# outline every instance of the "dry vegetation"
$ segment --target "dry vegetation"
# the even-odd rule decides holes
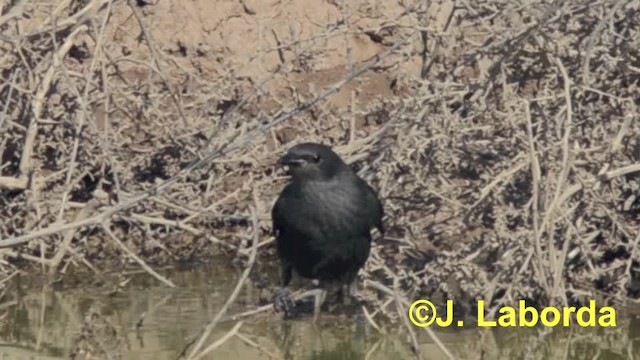
[[[387,302],[394,278],[406,298],[488,299],[494,308],[525,298],[536,304],[572,304],[597,295],[619,302],[640,296],[640,116],[640,0],[527,1],[473,0],[465,1],[379,2],[374,0],[312,4],[294,0],[272,4],[251,1],[221,2],[215,12],[198,0],[183,8],[176,2],[106,0],[34,2],[17,0],[2,7],[0,45],[0,154],[0,271],[8,276],[26,264],[37,263],[53,273],[89,267],[96,272],[136,262],[170,286],[172,282],[151,270],[156,264],[191,261],[221,252],[249,255],[256,221],[260,229],[259,261],[272,261],[269,209],[285,178],[274,169],[275,158],[294,142],[317,141],[331,144],[382,193],[387,214],[388,237],[379,239],[365,273],[367,298]],[[395,307],[376,309],[395,319]]]

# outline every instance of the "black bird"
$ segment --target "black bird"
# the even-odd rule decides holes
[[[337,283],[347,287],[349,296],[359,302],[356,293],[357,274],[368,258],[371,245],[371,229],[376,226],[383,235],[383,207],[374,190],[362,179],[334,152],[327,146],[314,143],[303,143],[293,147],[279,160],[279,164],[288,166],[291,180],[281,193],[272,210],[273,229],[276,237],[276,246],[282,269],[280,288],[274,302],[275,309],[288,314],[293,307],[293,303],[286,288],[292,279],[292,270],[304,278],[320,280],[320,287],[315,297],[314,312],[314,322],[326,295],[324,288],[326,284]]]

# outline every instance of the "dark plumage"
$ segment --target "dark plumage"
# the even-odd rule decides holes
[[[363,180],[336,154],[328,146],[312,143],[305,143],[294,146],[280,159],[279,163],[288,166],[291,180],[281,193],[272,210],[273,227],[276,237],[277,252],[282,265],[281,291],[275,302],[276,309],[288,312],[293,304],[289,298],[286,289],[292,277],[292,269],[302,277],[320,280],[321,284],[338,282],[349,286],[349,294],[355,297],[355,285],[359,269],[363,267],[369,255],[371,239],[371,229],[376,226],[382,234],[384,230],[382,222],[383,208],[374,190]],[[324,289],[320,289],[316,299],[315,319],[325,295]]]

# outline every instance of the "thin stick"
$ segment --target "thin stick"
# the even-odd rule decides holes
[[[105,32],[107,20],[110,16],[111,11],[111,2],[109,2],[109,9],[106,13],[96,40],[95,54],[93,55],[93,59],[87,72],[84,92],[81,96],[77,88],[72,86],[81,106],[80,117],[76,125],[70,161],[66,175],[64,190],[62,195],[61,202],[59,209],[58,222],[63,218],[66,206],[67,199],[72,187],[72,176],[75,170],[79,145],[82,131],[85,122],[90,116],[87,110],[88,102],[86,100],[89,96],[91,76],[97,64],[105,37]],[[66,71],[66,67],[62,67]],[[74,235],[71,232],[71,237]]]
[[[155,186],[111,207],[107,208],[101,213],[86,220],[60,225],[51,225],[46,228],[15,237],[0,241],[0,248],[16,246],[30,241],[36,238],[53,234],[74,228],[102,223],[116,213],[130,208],[140,202],[157,195],[188,175],[195,169],[200,167],[217,158],[225,156],[250,144],[259,136],[277,125],[290,119],[301,112],[310,108],[337,92],[345,85],[373,68],[396,51],[411,43],[414,32],[388,49],[375,56],[361,67],[353,71],[337,82],[326,88],[322,94],[307,102],[300,105],[288,112],[281,114],[269,122],[258,126],[235,142],[228,143],[204,157],[191,163],[174,176]]]
[[[363,309],[363,313],[365,317],[371,326],[376,329],[379,333],[384,334],[386,334],[386,331],[383,331],[375,322],[372,316],[367,310],[365,306],[363,306],[362,309]]]
[[[635,104],[631,101],[627,101],[630,105],[629,104],[630,110],[625,116],[625,118],[616,136],[612,142],[610,148],[610,152],[614,153],[620,150],[622,146],[622,142],[624,138],[628,131],[632,121],[639,116],[636,111]]]
[[[640,163],[636,163],[636,164],[629,165],[624,167],[609,171],[605,173],[602,177],[604,180],[608,181],[614,178],[632,173],[636,172],[640,172]]]
[[[451,354],[451,353],[432,330],[428,327],[423,328],[434,342],[447,357],[452,360],[456,358]],[[395,292],[387,287],[378,282],[373,281],[369,280],[365,280],[364,284],[372,287],[386,293],[391,296],[396,296]],[[399,296],[398,300],[406,306],[410,306],[409,301]]]
[[[109,225],[103,223],[102,227],[109,237],[121,248],[131,256],[134,260],[140,264],[143,269],[160,281],[171,287],[175,287],[175,285],[169,280],[156,272],[132,251],[123,243],[117,238],[109,228]]]
[[[281,355],[273,353],[268,351],[258,344],[250,339],[246,336],[240,332],[236,332],[235,336],[247,344],[257,349],[266,355],[270,358],[275,359],[284,359]]]
[[[74,44],[75,38],[79,33],[87,30],[87,26],[81,25],[74,30],[66,39],[64,43],[60,48],[53,56],[52,64],[48,69],[44,76],[40,87],[34,98],[32,106],[32,117],[27,129],[23,146],[23,151],[20,159],[19,168],[19,176],[15,178],[0,177],[0,187],[4,187],[18,189],[27,189],[31,166],[31,160],[35,139],[38,131],[38,122],[41,118],[45,96],[49,91],[55,71],[66,54]]]
[[[201,359],[204,356],[213,351],[223,344],[233,336],[237,335],[238,331],[244,322],[241,321],[236,323],[233,328],[222,337],[206,348],[200,353],[196,356],[191,358],[195,360]]]
[[[159,301],[152,306],[147,310],[143,312],[142,313],[139,317],[134,326],[136,330],[140,329],[143,325],[145,320],[149,315],[154,313],[157,309],[163,306],[170,300],[174,298],[174,294],[168,294]]]
[[[50,273],[52,274],[55,272],[67,251],[70,249],[72,239],[76,232],[74,228],[63,233],[63,240],[58,250],[54,256],[50,260]],[[74,221],[82,220],[86,218],[93,213],[100,206],[100,202],[96,197],[87,203],[85,207],[81,208],[74,217]]]
[[[232,293],[220,310],[206,327],[203,332],[188,358],[189,359],[199,358],[201,355],[196,355],[214,328],[228,309],[235,301],[251,271],[256,258],[259,239],[259,234],[260,230],[258,220],[258,212],[257,208],[258,204],[257,197],[254,190],[254,197],[255,207],[251,207],[253,226],[253,240],[252,251],[248,263]]]
[[[398,289],[398,278],[394,275],[393,282],[393,294],[396,304],[396,308],[398,315],[409,334],[410,339],[412,344],[414,354],[420,359],[422,359],[420,348],[415,332],[410,323],[403,308],[403,303],[399,294]]]
[[[485,197],[489,195],[493,189],[503,181],[510,179],[513,175],[517,173],[521,170],[528,164],[528,160],[522,160],[512,167],[506,170],[499,174],[487,185],[480,191],[480,195],[478,199],[474,204],[467,208],[467,212],[479,205],[483,201]],[[516,156],[520,158],[520,155]]]
[[[367,353],[364,358],[365,360],[369,360],[376,352],[383,342],[384,342],[385,338],[380,338],[371,348]]]
[[[59,32],[71,27],[78,26],[74,31],[84,25],[77,26],[84,19],[88,16],[93,9],[100,9],[109,2],[114,0],[93,0],[86,5],[86,6],[67,18],[60,20],[56,20],[55,24],[39,30],[34,31],[34,32],[16,37],[1,36],[0,39],[4,39],[6,41],[19,42],[33,38],[43,34],[54,32],[54,33]]]
[[[247,317],[261,313],[273,309],[273,304],[268,304],[259,307],[255,309],[246,311],[238,314],[232,315],[224,320],[237,320],[241,318]],[[317,291],[315,290],[308,290],[298,294],[292,294],[292,298],[294,301],[298,301],[302,299],[316,295]]]
[[[533,135],[530,107],[530,103],[526,102],[525,105],[525,111],[527,126],[526,125],[529,150],[530,164],[532,176],[532,211],[531,216],[533,221],[534,243],[535,250],[538,257],[537,267],[534,268],[538,273],[538,279],[541,279],[546,289],[547,285],[547,279],[544,266],[543,265],[543,256],[542,247],[540,241],[541,237],[539,223],[539,190],[541,175],[540,165],[535,146],[535,141]],[[522,270],[527,265],[523,265]],[[526,260],[525,264],[529,262]]]
[[[2,285],[6,282],[13,278],[15,276],[21,272],[17,270],[16,270],[8,276],[1,280],[0,281],[0,285]]]
[[[8,111],[11,102],[13,91],[16,87],[16,83],[20,74],[21,69],[17,69],[11,73],[10,79],[10,83],[8,92],[2,112],[0,115],[0,129],[2,129],[5,121],[7,117],[6,115]]]

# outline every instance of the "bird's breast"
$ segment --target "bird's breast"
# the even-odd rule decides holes
[[[302,220],[307,228],[314,228],[325,236],[349,236],[368,232],[366,215],[367,211],[364,198],[358,189],[344,184],[328,182],[308,183],[302,188],[295,206],[299,214],[298,218]]]

